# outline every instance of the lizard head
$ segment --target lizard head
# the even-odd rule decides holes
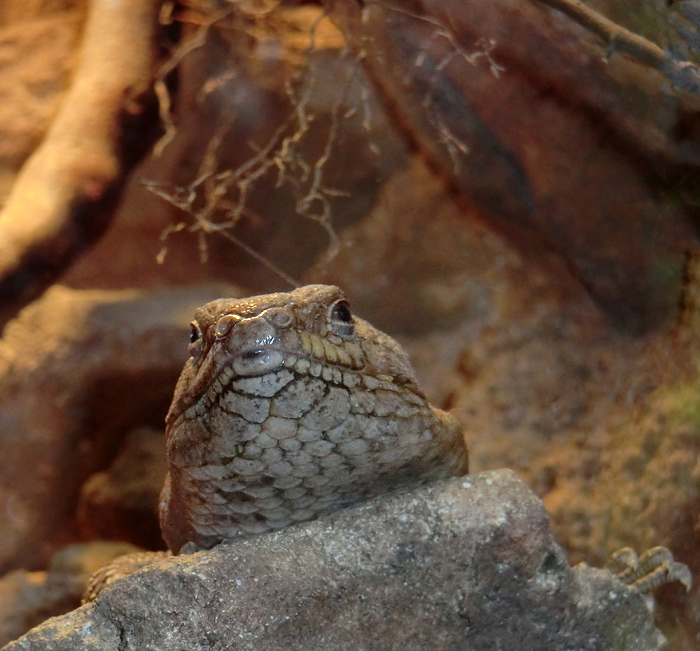
[[[421,395],[408,359],[402,348],[392,339],[365,321],[353,315],[349,302],[340,288],[324,285],[309,285],[291,291],[238,299],[217,299],[196,310],[192,323],[189,348],[190,356],[179,379],[172,404],[166,420],[171,423],[200,403],[203,411],[207,397],[211,403],[226,384],[235,379],[261,377],[286,367],[296,374],[309,374],[342,384],[344,374],[361,372],[408,388]]]

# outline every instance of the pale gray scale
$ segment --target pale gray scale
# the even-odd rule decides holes
[[[253,442],[263,449],[274,448],[279,444],[279,440],[272,437],[268,434],[266,429],[263,429],[255,438]]]
[[[372,391],[378,389],[380,385],[380,381],[376,378],[370,375],[366,375],[362,374],[360,377],[363,385],[368,389]]]
[[[290,509],[289,505],[286,502],[285,505],[276,509],[265,510],[262,515],[269,525],[272,526],[272,522],[278,522],[289,517]]]
[[[264,430],[267,435],[272,438],[278,440],[295,437],[297,433],[298,426],[298,422],[293,419],[276,416],[272,416],[264,423]]]
[[[239,393],[243,393],[259,397],[273,397],[283,388],[295,379],[294,373],[287,369],[283,369],[278,371],[259,376],[242,378],[235,380],[230,384],[230,388]]]
[[[311,464],[314,459],[307,451],[306,453],[303,449],[295,452],[290,451],[285,453],[285,460],[292,464],[294,466],[299,466]]]
[[[252,397],[229,390],[224,393],[219,399],[219,403],[224,410],[240,415],[246,420],[253,423],[262,423],[269,417],[271,405],[270,399],[259,397]]]
[[[329,429],[326,433],[325,438],[329,441],[336,444],[353,440],[362,437],[364,433],[360,426],[356,417],[351,415],[342,423],[336,427]]]
[[[286,461],[281,461],[281,462],[272,464],[268,466],[266,474],[274,479],[283,478],[290,476],[293,468],[292,464]]]
[[[327,382],[332,382],[333,380],[333,368],[330,366],[324,366],[322,371],[322,375],[323,379]]]
[[[279,508],[284,502],[284,500],[278,497],[269,497],[271,498],[258,499],[255,503],[261,510],[265,511]]]
[[[342,370],[336,367],[332,367],[332,380],[335,384],[339,385],[343,384],[343,375]]]
[[[350,476],[351,469],[347,463],[343,463],[329,467],[325,467],[322,472],[323,475],[334,482],[343,481]],[[347,458],[343,460],[347,462]]]
[[[418,447],[421,442],[421,435],[417,432],[408,431],[397,438],[396,444],[400,447],[405,448],[409,448]]]
[[[254,499],[263,499],[270,498],[274,496],[276,492],[275,488],[272,486],[266,486],[261,485],[257,486],[247,485],[249,486],[245,486],[241,492],[250,497]],[[228,500],[232,499],[229,495]]]
[[[427,402],[425,398],[411,391],[405,390],[402,395],[405,401],[422,409],[427,411]]]
[[[273,368],[281,367],[285,358],[282,353],[276,350],[268,349],[263,349],[257,353],[254,357],[250,358],[247,356],[239,356],[233,357],[230,364],[237,376],[244,376],[255,375],[261,368],[262,363],[268,368]]]
[[[320,440],[324,435],[324,431],[319,430],[306,429],[302,428],[298,431],[297,438],[300,442],[305,443]]]
[[[310,463],[312,464],[304,465],[294,466],[290,474],[294,476],[304,478],[312,476],[319,472],[319,467],[317,463]]]
[[[375,402],[374,414],[380,417],[405,418],[409,418],[415,415],[420,411],[419,407],[408,403],[403,399],[402,395],[385,389],[378,389],[374,392]]]
[[[226,505],[229,501],[229,497],[225,494],[216,490],[209,493],[208,500],[208,504],[213,505]]]
[[[421,435],[420,437],[420,441],[422,442],[426,442],[431,441],[434,437],[432,430],[428,429],[425,429]]]
[[[224,493],[231,493],[245,489],[249,485],[249,481],[240,481],[240,478],[233,477],[229,478],[218,480],[216,485],[218,489]]]
[[[357,427],[361,433],[362,437],[369,440],[379,439],[383,432],[381,425],[381,420],[375,417],[356,414],[354,418]]]
[[[279,441],[278,446],[283,450],[292,452],[300,450],[302,446],[302,441],[299,440],[299,438],[287,438]]]
[[[284,451],[277,447],[273,448],[268,448],[261,454],[260,459],[265,465],[269,465],[277,463],[284,459]]]
[[[267,464],[261,460],[251,459],[246,459],[242,457],[237,457],[226,466],[232,471],[239,475],[246,477],[259,476],[265,469]]]
[[[294,488],[301,485],[304,480],[301,478],[293,477],[290,475],[279,477],[274,480],[272,485],[274,488],[284,490]]]
[[[309,464],[298,466],[292,466],[292,471],[290,474],[294,477],[300,477],[303,479],[307,477],[311,477],[319,472],[319,468],[317,463],[309,463]]]
[[[272,520],[267,520],[268,527],[273,530],[278,530],[286,527],[290,525],[292,521],[287,518],[282,518],[278,519]],[[284,516],[288,516],[288,513],[285,513]]]
[[[427,414],[423,416],[418,416],[402,423],[400,422],[394,422],[387,425],[387,429],[390,434],[391,438],[387,444],[393,446],[404,447],[402,440],[406,441],[405,447],[409,447],[409,443],[415,438],[417,438],[416,446],[420,449],[425,449],[429,448],[425,444],[433,440],[435,436],[433,428],[435,424]]]
[[[241,516],[250,515],[257,513],[259,509],[253,501],[247,501],[232,499],[228,506],[229,506],[229,512],[234,513]]]
[[[293,419],[298,419],[313,408],[316,404],[325,394],[327,385],[323,380],[307,376],[301,376],[287,386],[276,396],[271,400],[270,415]]]
[[[341,455],[336,453],[332,453],[320,459],[319,463],[322,468],[331,468],[335,467],[340,466],[345,463],[346,459]]]
[[[204,530],[206,532],[208,527],[212,527],[220,520],[220,516],[209,512],[197,513],[190,512],[190,518],[192,523],[198,531]]]
[[[342,455],[351,456],[366,456],[369,450],[369,443],[365,440],[361,438],[338,444],[338,450]]]
[[[302,486],[296,486],[298,487],[291,488],[284,491],[283,495],[286,500],[294,501],[307,494],[308,492],[306,488]]]
[[[303,480],[303,485],[308,488],[315,489],[325,485],[329,482],[329,478],[323,475],[317,475],[310,477]]]
[[[344,371],[342,381],[344,386],[348,388],[352,388],[357,386],[361,384],[361,376],[356,373],[349,371]]]
[[[309,494],[294,500],[294,508],[297,509],[299,508],[304,509],[311,507],[317,501],[317,497],[313,494]]]
[[[349,392],[350,400],[350,411],[354,414],[370,414],[374,412],[376,401],[374,394],[372,392],[362,389],[354,389]]]
[[[259,458],[261,454],[263,449],[257,444],[253,442],[250,442],[245,445],[243,452],[243,456],[247,459],[255,459]]]
[[[365,422],[364,417],[358,416],[359,423],[366,422],[367,426],[363,431],[363,437],[367,440],[376,441],[376,443],[382,447],[393,447],[401,436],[411,432],[417,433],[422,431],[428,421],[424,418],[418,417],[406,420],[401,420],[390,418],[371,417]]]
[[[383,390],[389,392],[393,394],[399,395],[403,398],[404,391],[402,387],[396,384],[391,380],[387,381],[385,380],[381,380],[379,386],[379,390]]]
[[[201,516],[208,516],[213,514],[208,501],[201,503],[193,503],[189,504],[189,511],[190,515],[194,518],[198,518]]]
[[[326,440],[319,440],[310,442],[304,444],[303,451],[315,457],[327,457],[336,447],[333,442]]]
[[[239,443],[243,443],[255,439],[263,429],[260,424],[252,423],[238,415],[229,413],[214,405],[210,413],[210,429],[214,446],[209,446],[218,453],[229,455],[235,454],[236,447]]]
[[[306,428],[325,431],[335,427],[346,421],[350,411],[350,403],[348,393],[346,389],[338,387],[331,387],[323,398],[318,403],[314,408],[303,416],[300,421],[301,425]]]

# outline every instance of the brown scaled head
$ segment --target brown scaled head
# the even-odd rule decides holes
[[[304,372],[308,362],[310,372],[314,372],[319,364],[342,371],[364,369],[373,376],[384,376],[389,380],[420,393],[406,355],[394,340],[353,314],[348,300],[338,287],[327,285],[308,285],[289,292],[269,294],[240,299],[217,299],[196,310],[192,326],[189,349],[191,354],[178,383],[167,421],[172,421],[204,399],[216,381],[224,374],[227,378],[260,376],[277,370],[284,366]]]

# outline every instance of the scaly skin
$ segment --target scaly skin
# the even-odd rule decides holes
[[[461,427],[452,416],[431,406],[418,386],[406,354],[394,340],[359,318],[353,317],[343,293],[334,286],[310,285],[293,291],[241,299],[219,299],[196,311],[189,359],[182,372],[166,422],[166,440],[169,472],[161,499],[160,515],[162,532],[170,549],[176,554],[188,543],[187,550],[207,549],[221,541],[264,532],[318,516],[399,487],[468,472],[468,458]]]

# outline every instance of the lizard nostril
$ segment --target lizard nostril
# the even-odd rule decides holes
[[[233,315],[229,314],[221,317],[218,322],[216,328],[215,333],[217,337],[222,337],[226,335],[237,322],[241,320],[237,315]]]

